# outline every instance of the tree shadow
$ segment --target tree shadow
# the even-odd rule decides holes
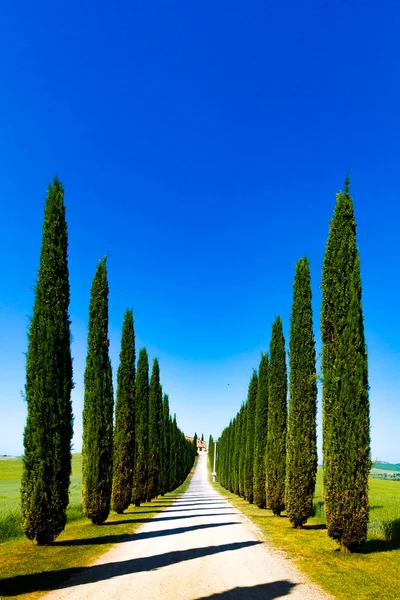
[[[205,507],[191,508],[174,508],[167,511],[165,511],[167,515],[168,514],[172,512],[186,512],[191,511],[189,512],[198,511],[203,511],[210,510],[210,506],[203,506]],[[211,507],[211,509],[216,510],[224,510],[229,509],[231,508],[230,504],[225,507]],[[221,512],[220,514],[222,515],[227,514],[234,514],[232,513],[225,513]]]
[[[206,596],[196,599],[199,600],[272,600],[289,595],[291,591],[298,584],[285,580],[281,580],[273,582],[262,584],[250,587],[237,587],[227,591]]]
[[[249,541],[212,546],[169,552],[163,554],[117,562],[95,565],[85,568],[70,568],[17,576],[1,580],[1,593],[6,596],[14,597],[23,594],[61,589],[103,581],[128,574],[156,570],[163,567],[220,553],[233,551],[261,544],[261,541]]]
[[[309,530],[326,530],[326,524],[306,524],[300,529]]]
[[[188,515],[182,515],[159,517],[155,517],[151,519],[151,523],[152,522],[176,520],[181,519],[190,519],[208,517],[212,517],[216,516],[221,517],[221,513],[210,513],[202,514],[204,513],[196,515],[197,514],[186,516]],[[136,519],[128,519],[117,521],[108,521],[104,523],[104,527],[108,525],[113,526],[123,525],[127,523],[146,523],[150,522],[148,518],[138,518]],[[229,512],[231,513],[223,513],[223,516],[231,514],[237,515],[237,513]]]
[[[67,546],[97,545],[104,544],[142,540],[180,534],[202,529],[206,529],[237,524],[242,524],[239,522],[227,522],[225,523],[212,523],[202,524],[185,527],[179,527],[171,529],[152,531],[140,532],[132,534],[108,535],[90,538],[84,538],[72,540],[66,540],[56,541],[51,544],[52,547]]]
[[[368,540],[361,546],[354,551],[354,554],[369,554],[374,553],[389,552],[398,549],[400,545],[398,540],[387,540],[371,539],[373,540]]]

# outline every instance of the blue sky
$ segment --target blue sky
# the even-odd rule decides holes
[[[319,323],[321,266],[336,194],[349,170],[358,226],[366,333],[370,362],[372,458],[400,462],[398,424],[400,419],[399,264],[400,119],[399,4],[393,1],[316,1],[276,3],[255,2],[116,2],[71,0],[68,4],[3,0],[0,9],[0,196],[1,200],[0,251],[0,396],[1,420],[0,453],[21,454],[26,408],[23,391],[27,331],[40,250],[44,200],[48,183],[57,172],[65,185],[68,226],[74,368],[75,449],[80,450],[83,379],[90,284],[99,258],[109,254],[111,358],[116,375],[124,308],[133,307],[138,347],[143,344],[160,362],[163,386],[184,432],[218,436],[245,398],[253,367],[258,365],[261,350],[268,350],[272,321],[280,313],[288,337],[295,262],[306,253],[311,261],[317,346],[320,351]]]

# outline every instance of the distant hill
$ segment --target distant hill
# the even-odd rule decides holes
[[[385,471],[396,472],[400,473],[400,463],[395,464],[381,461],[378,461],[374,463],[372,468],[375,469]]]

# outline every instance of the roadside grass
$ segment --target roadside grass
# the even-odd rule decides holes
[[[15,538],[24,536],[21,524],[20,483],[22,472],[22,459],[0,459],[0,543]],[[81,483],[82,461],[81,454],[72,454],[72,473],[70,485],[70,502],[68,508],[67,515],[68,523],[83,518],[81,506]]]
[[[180,487],[164,496],[138,507],[131,505],[124,514],[119,515],[111,510],[108,520],[101,526],[95,526],[83,516],[80,503],[81,495],[81,477],[79,473],[80,454],[75,458],[70,494],[71,502],[68,509],[68,522],[64,531],[52,545],[40,546],[21,535],[0,544],[0,599],[36,600],[52,589],[56,589],[72,576],[91,564],[100,556],[116,544],[123,541],[144,523],[173,504],[189,487],[194,468]],[[15,487],[19,504],[19,480]],[[3,494],[4,481],[0,481],[0,494]],[[0,477],[3,478],[2,461],[0,461]],[[8,515],[12,514],[10,502]]]
[[[400,541],[398,536],[400,519],[400,482],[370,479],[370,521],[367,541],[358,553],[344,555],[338,551],[338,545],[327,536],[323,503],[322,469],[319,469],[314,504],[315,515],[310,519],[303,529],[293,529],[285,514],[280,518],[273,516],[271,511],[260,509],[226,490],[218,483],[213,483],[214,488],[255,524],[259,527],[270,545],[285,552],[288,557],[310,580],[319,585],[329,594],[340,600],[400,600]]]

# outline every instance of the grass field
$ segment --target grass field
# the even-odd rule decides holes
[[[23,535],[21,523],[20,493],[19,493],[22,470],[22,459],[0,459],[0,543]],[[72,458],[72,472],[70,488],[70,503],[68,509],[68,523],[83,518],[81,506],[81,481],[82,459],[80,454],[74,454]]]
[[[191,474],[179,488],[164,496],[138,507],[130,506],[126,513],[121,515],[111,512],[107,521],[102,526],[95,526],[83,516],[80,503],[81,499],[81,455],[74,455],[68,512],[68,522],[65,530],[54,543],[48,546],[38,546],[23,535],[20,522],[19,485],[22,469],[21,460],[0,460],[0,530],[3,540],[0,544],[0,599],[36,600],[48,591],[56,588],[73,575],[78,573],[115,544],[123,541],[147,520],[155,517],[173,503],[189,486]]]
[[[370,520],[367,541],[358,554],[345,555],[339,552],[337,544],[329,538],[326,531],[323,501],[322,468],[318,472],[316,493],[314,501],[315,514],[302,530],[293,529],[286,517],[280,518],[273,516],[271,511],[259,509],[221,487],[218,483],[213,484],[217,490],[259,527],[271,545],[284,550],[300,570],[327,592],[339,600],[400,600],[400,482],[370,479]]]

